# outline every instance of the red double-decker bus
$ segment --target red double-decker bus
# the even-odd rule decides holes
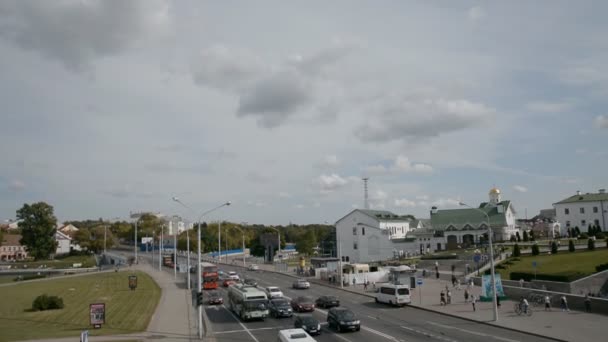
[[[211,263],[205,262],[201,262],[201,266],[203,289],[217,289],[218,285],[218,269],[216,265]]]

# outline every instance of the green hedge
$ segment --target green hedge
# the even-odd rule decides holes
[[[40,274],[42,275],[32,274],[34,275],[18,276],[13,280],[16,281],[23,281],[37,279],[46,278],[47,276],[48,275]]]
[[[606,270],[608,270],[608,263],[603,263],[605,264],[601,264],[597,266],[596,267],[596,272],[600,272]]]
[[[64,307],[63,299],[57,296],[49,296],[45,294],[39,296],[33,301],[32,306],[32,310],[35,311],[53,310],[58,309],[63,309]]]
[[[420,258],[423,260],[441,260],[454,259],[458,259],[458,255],[454,254],[443,254],[441,255],[424,255]]]
[[[571,282],[587,275],[580,272],[566,272],[554,274],[549,274],[537,273],[535,278],[534,273],[520,272],[510,272],[510,280],[517,280],[524,279],[525,281],[540,280],[552,281],[561,282]]]

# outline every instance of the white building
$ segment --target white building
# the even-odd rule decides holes
[[[562,230],[570,228],[579,227],[581,232],[587,232],[589,225],[597,225],[603,230],[607,229],[606,223],[608,223],[608,195],[603,188],[596,193],[589,193],[583,194],[579,191],[574,195],[553,204],[556,211],[557,221],[561,224]]]
[[[57,243],[57,246],[55,254],[57,255],[70,253],[72,238],[68,235],[60,231],[56,231],[55,235],[55,239]]]
[[[185,231],[185,230],[189,230],[192,229],[192,223],[187,222],[183,221],[180,217],[174,216],[168,219],[166,234],[167,233],[170,235],[174,235],[176,231],[178,235]]]
[[[338,248],[338,255],[343,257],[343,261],[351,263],[364,263],[392,259],[400,255],[418,253],[418,245],[415,237],[410,238],[405,236],[417,229],[415,228],[423,223],[410,216],[400,216],[388,211],[361,209],[355,209],[335,223]],[[411,227],[413,222],[416,226]]]

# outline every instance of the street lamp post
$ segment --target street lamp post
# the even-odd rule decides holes
[[[202,287],[201,278],[202,274],[201,265],[201,221],[204,216],[212,212],[225,206],[229,206],[232,202],[228,201],[214,208],[204,212],[198,217],[198,228],[197,237],[198,241],[197,246],[197,289],[198,293],[202,293]],[[202,325],[202,305],[198,305],[198,335],[199,339],[202,339],[203,332]],[[190,207],[185,204],[176,197],[173,197],[173,200],[193,212],[195,211]]]
[[[281,250],[281,237],[279,229],[271,226],[269,228],[273,229],[273,230],[277,231],[278,237],[278,243],[277,256],[280,256]],[[274,259],[273,257],[273,261],[274,263]]]
[[[161,233],[159,241],[160,241],[159,248],[159,271],[163,270],[162,269],[162,258],[163,240],[164,226],[165,225],[161,224]]]
[[[484,211],[478,208],[472,207],[463,202],[459,202],[459,205],[467,207],[473,209],[482,213],[486,216],[488,225],[488,236],[490,251],[491,280],[493,292],[493,311],[494,317],[493,321],[498,321],[497,289],[496,288],[495,275],[494,256],[492,239],[493,241],[493,232],[490,223],[489,215]]]
[[[104,225],[104,256],[106,253],[106,247],[107,231],[107,225]]]
[[[245,258],[245,237],[244,230],[239,227],[235,226],[232,227],[237,229],[241,232],[242,236],[242,257],[243,267],[247,266],[246,265]]]

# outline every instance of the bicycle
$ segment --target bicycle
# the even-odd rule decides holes
[[[527,298],[530,303],[535,306],[543,306],[545,301],[544,302],[544,297],[546,297],[542,294],[536,293],[531,293]]]
[[[515,303],[514,308],[514,310],[516,314],[521,316],[522,315],[531,316],[532,314],[532,310],[529,305],[527,309],[524,313],[524,311],[519,303]]]

